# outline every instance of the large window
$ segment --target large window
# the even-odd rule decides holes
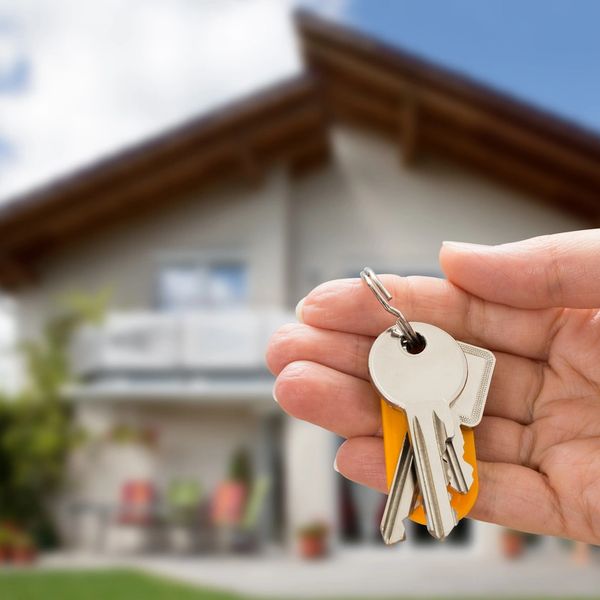
[[[168,311],[182,311],[205,307],[239,306],[246,303],[248,294],[247,267],[243,262],[229,261],[174,260],[163,262],[160,266],[158,278],[158,305],[161,310]]]

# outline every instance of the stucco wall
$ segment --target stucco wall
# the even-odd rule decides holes
[[[249,267],[250,302],[252,306],[281,305],[285,296],[283,271],[286,259],[284,239],[288,192],[288,184],[284,174],[277,171],[269,174],[262,186],[253,190],[241,185],[231,185],[190,197],[162,210],[88,237],[76,245],[46,261],[40,268],[40,280],[38,285],[24,290],[18,298],[22,334],[29,335],[35,332],[58,298],[70,291],[92,292],[107,287],[112,290],[112,305],[116,308],[153,308],[157,268],[164,256],[182,254],[236,255],[246,256]]]
[[[291,189],[294,230],[293,242],[294,270],[291,279],[294,285],[293,296],[299,299],[314,285],[324,280],[356,274],[365,265],[387,272],[434,274],[439,273],[437,257],[442,240],[454,240],[484,243],[499,243],[547,233],[590,227],[589,223],[533,198],[450,163],[425,157],[415,167],[407,168],[402,165],[397,148],[388,142],[356,130],[338,129],[334,135],[336,164],[314,176],[298,181]]]

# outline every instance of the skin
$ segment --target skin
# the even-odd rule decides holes
[[[458,339],[493,350],[498,359],[483,420],[476,432],[480,494],[470,517],[533,533],[561,536],[600,545],[600,307],[600,229],[546,236],[500,246],[484,246],[446,242],[440,251],[440,264],[447,278],[380,276],[393,295],[393,302],[410,320],[428,322],[444,329]],[[386,493],[379,399],[368,381],[367,356],[374,337],[393,324],[393,317],[382,309],[371,292],[358,278],[326,282],[316,288],[298,305],[299,323],[282,327],[272,338],[267,353],[268,366],[277,377],[273,393],[283,410],[295,417],[316,424],[346,438],[336,455],[336,469],[347,478]]]

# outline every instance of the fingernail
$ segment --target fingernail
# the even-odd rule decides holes
[[[298,321],[298,322],[303,323],[303,306],[305,298],[302,298],[298,303],[296,306],[295,311],[296,317]]]
[[[474,251],[486,249],[490,249],[490,246],[483,244],[469,243],[465,242],[449,241],[443,241],[441,246],[445,247],[460,251],[465,251],[469,250]]]
[[[275,400],[275,402],[279,404],[279,402],[276,395],[275,390],[275,386],[272,391],[272,395],[274,400]]]
[[[338,473],[340,472],[338,468],[337,461],[337,455],[334,460],[333,467],[334,470]]]

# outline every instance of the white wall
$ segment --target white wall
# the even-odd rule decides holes
[[[443,239],[487,243],[500,243],[546,233],[590,227],[586,221],[480,176],[476,171],[467,171],[452,163],[426,157],[415,167],[407,168],[402,165],[397,148],[388,142],[364,133],[344,128],[335,131],[335,165],[311,177],[298,181],[291,189],[294,228],[293,251],[295,259],[294,294],[298,299],[320,281],[350,274],[356,275],[364,265],[391,272],[433,274],[438,272],[438,252]]]
[[[246,185],[227,185],[215,190],[194,195],[183,201],[174,199],[173,205],[159,211],[102,231],[50,258],[40,268],[40,283],[24,290],[18,296],[23,333],[28,336],[36,332],[41,322],[50,312],[59,298],[69,291],[93,292],[107,287],[113,290],[113,308],[151,308],[155,295],[156,270],[161,259],[167,255],[223,252],[227,255],[237,252],[248,259],[249,268],[250,302],[252,306],[282,305],[285,295],[283,271],[286,259],[284,238],[288,191],[288,183],[283,172],[276,171],[269,175],[261,187],[250,191]]]
[[[155,451],[136,444],[101,443],[82,449],[74,464],[73,489],[77,496],[97,501],[116,502],[122,484],[128,479],[149,478],[163,491],[174,478],[198,479],[207,494],[211,493],[217,484],[227,477],[230,458],[237,448],[244,445],[251,452],[255,451],[260,424],[260,417],[249,409],[197,407],[179,404],[158,406],[153,404],[119,403],[105,404],[93,401],[79,405],[79,419],[92,439],[96,439],[116,423],[124,423],[143,428],[147,427],[157,431],[158,441]]]

